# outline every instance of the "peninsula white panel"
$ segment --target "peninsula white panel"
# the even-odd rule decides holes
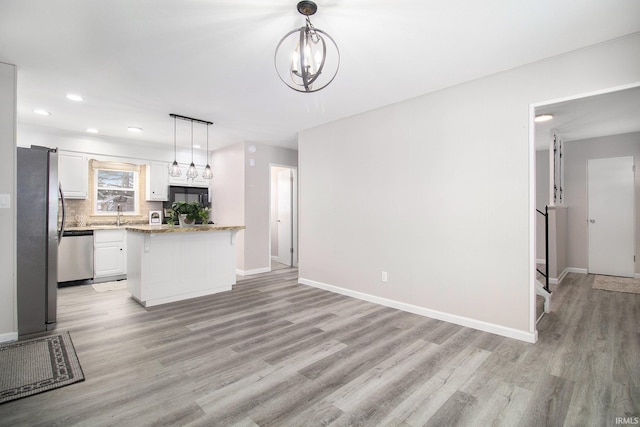
[[[189,232],[145,233],[128,231],[127,245],[128,287],[134,299],[146,307],[202,296],[229,290],[235,282],[235,244],[234,239],[236,231],[221,230],[213,232]]]

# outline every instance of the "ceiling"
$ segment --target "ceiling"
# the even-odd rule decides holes
[[[304,24],[294,0],[120,0],[98,1],[76,0],[1,0],[0,5],[0,61],[18,65],[18,122],[82,133],[89,127],[98,128],[101,135],[162,144],[173,144],[173,123],[169,112],[215,122],[210,131],[210,146],[214,148],[242,141],[296,148],[298,131],[562,53],[640,31],[640,2],[636,0],[527,1],[477,0],[434,1],[430,0],[317,0],[318,11],[311,21],[334,38],[341,51],[340,71],[331,86],[312,94],[294,92],[280,81],[273,66],[274,47],[285,33]],[[206,144],[204,124],[195,128],[196,143]],[[189,145],[188,132],[178,126],[178,144]],[[75,103],[64,98],[68,92],[83,95],[84,101]],[[45,117],[32,113],[38,107],[53,113]],[[126,130],[128,126],[138,126],[144,131],[136,135]]]
[[[553,114],[553,119],[547,122],[537,123],[535,127],[536,139],[535,145],[537,150],[544,150],[549,149],[549,135],[551,131],[557,133],[563,141],[572,141],[633,132],[640,132],[640,86],[627,89],[550,104],[536,108],[535,115],[546,114]]]

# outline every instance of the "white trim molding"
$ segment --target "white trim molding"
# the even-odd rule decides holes
[[[269,267],[264,267],[266,268],[261,268],[249,270],[244,270],[236,269],[236,274],[241,276],[245,276],[259,274],[264,273],[271,272],[271,268]]]
[[[0,343],[17,341],[18,339],[18,333],[16,332],[12,332],[8,333],[0,334]]]
[[[304,278],[299,278],[298,283],[310,286],[351,297],[396,309],[463,326],[531,343],[535,343],[538,337],[537,332],[531,333],[461,316],[454,315],[409,304],[347,289]]]
[[[579,268],[567,267],[563,273],[563,274],[568,273],[587,274],[588,274],[588,270],[585,268]]]
[[[560,275],[558,278],[549,278],[549,284],[558,285],[560,284],[565,277],[570,271],[569,272],[570,269],[569,268],[565,268],[565,269]]]

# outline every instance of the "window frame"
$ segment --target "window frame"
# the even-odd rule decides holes
[[[92,191],[93,199],[92,207],[93,215],[98,216],[112,216],[117,215],[117,211],[98,211],[98,192],[101,190],[114,190],[129,191],[133,193],[134,203],[134,211],[122,211],[122,216],[136,216],[140,215],[140,190],[139,186],[140,182],[140,169],[135,165],[121,164],[117,163],[109,164],[111,162],[99,162],[95,161],[92,165],[93,179],[93,187]],[[98,182],[98,177],[101,171],[119,172],[128,173],[133,173],[133,184],[132,188],[113,188],[99,187]]]

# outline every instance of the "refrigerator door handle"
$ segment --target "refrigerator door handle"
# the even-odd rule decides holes
[[[64,227],[66,216],[66,211],[65,204],[64,195],[61,184],[59,184],[59,189],[58,187],[62,210],[62,215],[60,228],[58,232],[58,239],[57,243],[59,247],[61,241],[64,231]]]

